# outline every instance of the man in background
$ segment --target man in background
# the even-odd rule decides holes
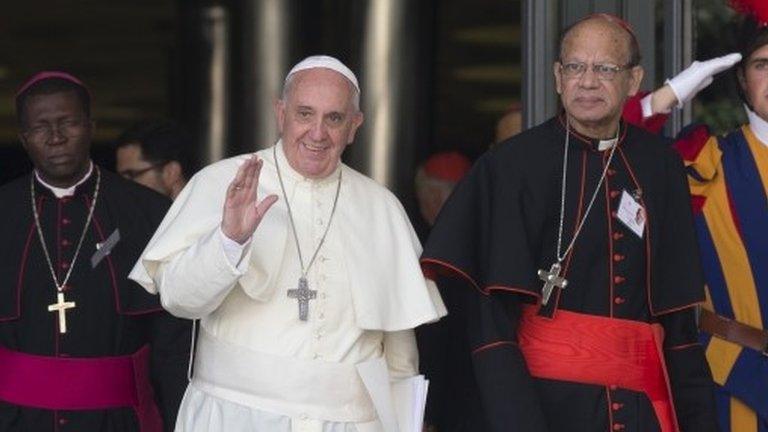
[[[175,199],[195,170],[190,155],[191,139],[181,127],[172,122],[164,120],[152,120],[138,123],[121,135],[118,139],[116,145],[116,170],[123,177],[143,185],[171,198]]]
[[[496,124],[494,144],[497,144],[516,135],[522,131],[522,109],[520,104],[516,102],[510,105],[501,118],[500,117]]]
[[[469,170],[472,162],[464,155],[456,151],[434,153],[418,167],[415,182],[415,188],[421,216],[430,227],[434,224],[440,210],[456,185]]]

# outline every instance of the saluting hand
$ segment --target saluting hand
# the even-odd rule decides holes
[[[241,244],[245,243],[253,234],[264,216],[269,209],[278,199],[277,195],[270,195],[258,202],[257,193],[260,173],[264,162],[254,155],[240,166],[235,177],[228,187],[223,211],[222,230],[227,237]]]

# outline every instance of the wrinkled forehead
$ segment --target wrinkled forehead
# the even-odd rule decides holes
[[[600,17],[596,17],[577,24],[564,35],[560,55],[563,59],[575,55],[590,54],[607,58],[619,62],[625,61],[630,54],[630,36],[627,31],[618,25]]]
[[[335,85],[341,88],[349,89],[349,91],[357,90],[357,85],[344,75],[333,69],[321,67],[314,67],[312,68],[304,69],[290,73],[285,80],[285,85],[290,86],[300,82],[311,85]],[[339,85],[339,83],[344,83],[344,85]]]
[[[324,68],[307,69],[291,74],[286,81],[286,95],[287,99],[298,98],[302,99],[315,96],[319,96],[330,101],[338,100],[341,101],[350,101],[355,94],[356,88],[353,83],[344,76],[335,71]]]

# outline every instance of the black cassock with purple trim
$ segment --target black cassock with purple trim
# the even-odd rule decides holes
[[[608,318],[618,326],[635,324],[663,330],[665,335],[658,360],[671,391],[677,422],[683,431],[716,431],[711,375],[698,340],[694,306],[705,298],[683,164],[665,140],[622,122],[615,154],[571,253],[564,258],[562,275],[569,281],[564,288],[555,288],[548,303],[537,311],[543,285],[538,270],[549,270],[556,259],[566,125],[560,116],[502,143],[481,157],[445,205],[426,244],[422,260],[426,273],[451,274],[463,280],[473,295],[466,296],[475,374],[480,386],[483,409],[492,431],[662,431],[649,394],[609,383],[546,378],[533,372],[531,358],[520,344],[527,310],[546,326],[575,311],[577,318]],[[572,133],[568,159],[562,244],[564,252],[585,212],[609,158],[610,150],[600,150],[601,142]],[[549,340],[550,348],[562,341],[561,352],[574,352],[547,357],[537,353],[537,364],[555,363],[563,375],[601,375],[602,362],[585,363],[579,357],[593,342],[581,334],[563,341]],[[631,197],[644,211],[636,222],[645,222],[639,236],[623,223],[619,215],[622,198]],[[599,327],[591,337],[602,343]]]
[[[164,422],[166,430],[171,430],[186,384],[187,362],[191,327],[189,322],[172,317],[161,308],[157,298],[126,277],[170,205],[167,198],[105,170],[95,168],[87,180],[76,188],[74,195],[59,199],[45,186],[34,180],[34,193],[43,235],[54,270],[61,282],[72,265],[72,274],[63,290],[64,298],[76,306],[63,311],[67,333],[61,333],[59,312],[47,310],[57,299],[57,290],[36,229],[31,203],[30,174],[0,187],[0,240],[0,370],[0,431],[129,431],[156,430]],[[98,170],[100,174],[99,191],[91,223],[87,230],[77,259],[72,262],[96,189]],[[118,229],[120,239],[93,268],[91,260],[97,250]]]

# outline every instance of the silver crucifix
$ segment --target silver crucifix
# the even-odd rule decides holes
[[[561,266],[559,262],[553,263],[549,271],[546,271],[542,269],[538,270],[538,278],[544,282],[544,285],[542,291],[542,305],[546,305],[555,286],[563,289],[566,287],[568,282],[564,277],[560,277]]]
[[[299,282],[298,289],[290,289],[286,292],[289,298],[295,298],[298,300],[299,312],[299,319],[306,322],[308,318],[308,312],[309,300],[317,298],[317,290],[309,290],[307,281],[305,277],[300,277]]]

